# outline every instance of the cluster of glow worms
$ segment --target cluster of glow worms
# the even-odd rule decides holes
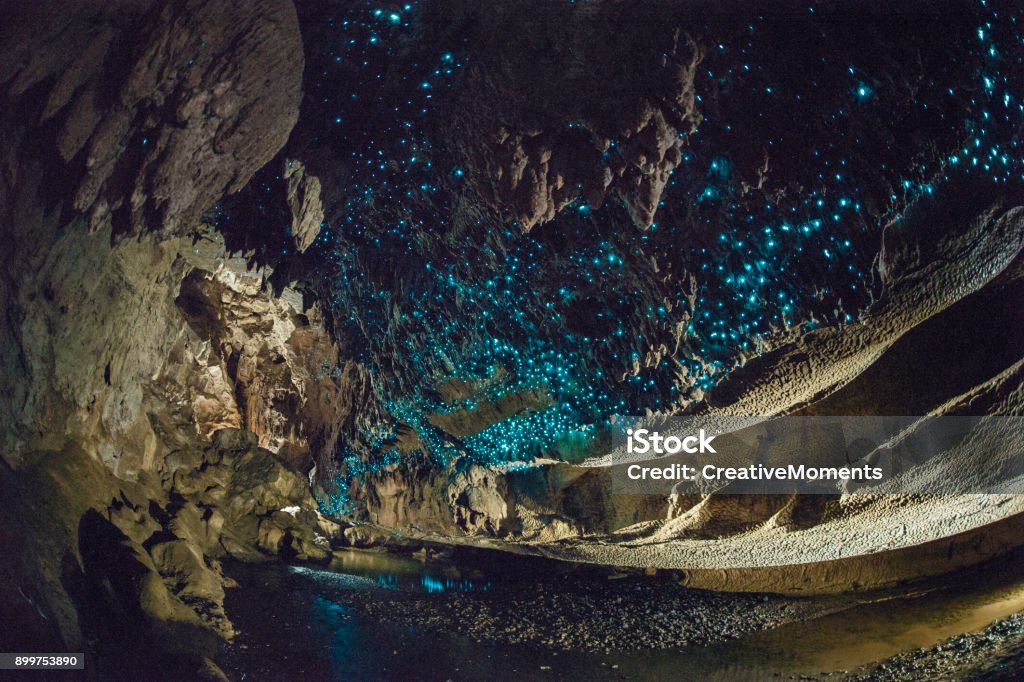
[[[867,56],[863,63],[839,50],[820,55],[821,82],[806,79],[808,63],[787,78],[784,65],[769,63],[777,26],[761,16],[709,45],[697,86],[706,119],[684,147],[683,161],[663,194],[655,224],[645,234],[633,229],[623,211],[611,205],[594,212],[581,202],[527,235],[512,224],[453,225],[454,207],[465,173],[429,133],[471,55],[460,40],[409,56],[401,41],[416,30],[419,5],[358,5],[329,23],[336,36],[309,90],[326,112],[322,141],[341,140],[350,190],[319,238],[332,309],[359,360],[372,369],[379,398],[391,421],[351,442],[338,457],[338,490],[326,505],[336,512],[346,509],[346,480],[395,463],[392,428],[401,423],[416,429],[429,458],[499,463],[523,460],[541,452],[573,453],[613,414],[676,409],[714,386],[743,358],[758,354],[765,340],[791,327],[855,323],[857,314],[871,299],[871,269],[881,227],[923,195],[932,195],[951,179],[980,175],[998,184],[1024,181],[1020,152],[1022,47],[1017,15],[1002,15],[981,3],[981,23],[968,43],[945,45],[962,67],[913,87],[914,97]],[[428,420],[431,414],[464,410],[532,389],[542,389],[551,399],[541,408],[505,418],[461,439],[443,433]],[[476,383],[470,397],[442,401],[436,386],[449,377]],[[752,160],[736,158],[746,146],[765,156],[767,183],[750,189]]]

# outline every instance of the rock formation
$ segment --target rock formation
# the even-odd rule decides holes
[[[479,61],[471,64],[454,102],[448,134],[465,146],[455,146],[456,157],[465,159],[467,180],[498,213],[520,222],[525,230],[550,221],[569,204],[582,201],[589,209],[599,209],[610,196],[623,202],[635,226],[646,230],[654,220],[663,189],[681,160],[685,136],[695,130],[701,118],[695,102],[695,74],[702,57],[701,49],[680,26],[649,13],[634,13],[625,5],[588,11],[536,2],[529,6],[501,6],[488,13],[475,40],[492,48],[481,52]],[[538,30],[522,31],[519,27],[525,12],[535,13]],[[612,45],[595,39],[614,25],[618,40]]]
[[[295,9],[290,2],[134,3],[129,7],[56,2],[6,9],[0,79],[3,95],[2,239],[9,249],[0,278],[4,323],[1,330],[2,526],[10,551],[3,563],[4,640],[10,649],[86,651],[102,663],[142,674],[164,660],[176,670],[216,670],[204,661],[233,630],[222,608],[225,583],[218,560],[283,555],[317,562],[329,556],[328,539],[340,529],[318,516],[307,477],[313,455],[333,448],[359,373],[331,372],[339,363],[317,305],[292,289],[277,294],[264,282],[270,273],[228,256],[223,238],[201,221],[218,198],[240,187],[283,146],[298,116],[303,55]]]
[[[838,591],[886,584],[994,556],[1019,542],[1020,496],[890,497],[691,494],[613,495],[610,470],[590,458],[595,430],[613,415],[1022,414],[1022,243],[1020,123],[1011,105],[1024,93],[1018,35],[983,9],[957,8],[951,21],[909,7],[849,23],[836,7],[776,16],[714,4],[449,0],[391,11],[359,3],[276,0],[102,4],[53,0],[39,4],[6,3],[0,34],[0,238],[8,255],[0,267],[0,532],[10,551],[0,561],[3,640],[11,650],[83,650],[139,676],[158,666],[216,677],[215,647],[232,633],[222,560],[326,561],[333,545],[366,546],[417,539],[516,545],[572,561],[685,570],[687,584],[726,590]],[[886,520],[901,525],[900,539],[869,532]]]

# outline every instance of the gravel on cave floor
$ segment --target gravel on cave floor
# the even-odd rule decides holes
[[[349,595],[345,601],[374,619],[430,631],[458,632],[480,642],[538,645],[554,649],[595,652],[677,648],[688,645],[702,645],[781,625],[786,622],[834,610],[850,600],[839,599],[810,601],[769,595],[728,595],[682,588],[672,581],[630,577],[597,581],[574,581],[570,575],[553,580],[533,583],[530,587],[501,585],[487,591],[432,594],[380,590]]]

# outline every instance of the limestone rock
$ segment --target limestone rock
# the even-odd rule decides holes
[[[153,545],[150,550],[150,555],[171,593],[198,613],[201,619],[229,639],[233,633],[223,609],[224,591],[222,576],[209,567],[201,551],[193,544],[184,540],[174,540]]]
[[[261,286],[268,272],[228,256],[223,237],[200,219],[224,194],[238,189],[283,146],[298,116],[303,55],[295,8],[289,0],[228,1],[102,5],[54,0],[33,6],[9,7],[0,31],[0,122],[5,132],[0,183],[0,238],[16,255],[0,265],[0,444],[4,541],[23,550],[0,559],[0,605],[6,615],[3,640],[26,650],[71,650],[103,653],[123,667],[95,675],[142,677],[151,660],[181,658],[188,670],[219,674],[209,659],[233,629],[223,611],[224,576],[216,559],[230,553],[256,559],[267,556],[257,547],[257,528],[284,506],[314,508],[305,471],[287,467],[259,442],[281,449],[297,467],[308,466],[310,450],[333,447],[350,395],[329,375],[339,358],[318,314],[294,289],[283,292]],[[316,516],[290,519],[286,532],[296,539],[294,557],[324,559],[319,520]],[[208,321],[188,307],[195,281],[216,281],[228,295],[205,301],[214,307]],[[258,363],[278,368],[259,381]],[[311,386],[327,373],[326,386]]]
[[[240,188],[251,173],[268,161],[284,143],[297,118],[303,58],[295,8],[285,0],[260,0],[254,3],[208,2],[163,3],[140,2],[118,7],[55,0],[8,16],[9,31],[0,63],[0,82],[19,103],[15,121],[5,120],[5,130],[16,131],[26,123],[50,125],[57,131],[52,150],[27,149],[23,152],[54,157],[55,171],[75,182],[62,184],[72,208],[85,214],[92,231],[113,220],[115,234],[138,234],[149,230],[177,234],[192,229],[202,212],[222,195]]]
[[[653,222],[662,191],[680,161],[684,136],[694,131],[701,118],[695,103],[694,78],[703,53],[676,16],[671,13],[631,12],[629,6],[611,3],[598,6],[555,6],[543,3],[529,3],[537,19],[528,31],[521,30],[523,6],[488,6],[479,19],[480,42],[493,47],[483,52],[471,62],[458,96],[455,113],[444,133],[466,169],[466,177],[478,194],[504,217],[518,220],[525,230],[549,221],[568,205],[583,201],[593,210],[613,196],[624,202],[636,227],[647,229]],[[596,37],[606,25],[615,25],[615,44]]]
[[[376,526],[362,525],[354,525],[347,528],[343,531],[344,544],[348,546],[357,548],[384,547],[393,543],[394,539],[392,535]]]
[[[191,409],[201,434],[208,435],[221,428],[243,428],[258,434],[261,446],[271,449],[295,467],[307,467],[322,453],[332,450],[346,414],[351,411],[365,389],[358,370],[350,363],[335,372],[326,370],[343,364],[336,345],[330,338],[318,304],[306,306],[302,294],[288,288],[277,297],[264,286],[264,272],[250,271],[238,260],[224,260],[212,271],[195,269],[185,278],[176,301],[191,330],[202,340],[205,356],[197,356],[197,364],[208,368],[199,375],[211,378],[196,382],[194,369],[189,375]]]
[[[503,477],[496,476],[482,467],[472,466],[469,471],[458,473],[448,487],[448,498],[456,526],[470,534],[482,532],[492,535],[500,535],[507,523],[510,512],[507,500],[507,485]]]
[[[284,177],[287,182],[287,200],[292,213],[292,235],[298,252],[304,252],[315,240],[319,234],[324,220],[324,212],[321,197],[321,184],[319,179],[308,172],[301,161],[288,159],[285,163]]]
[[[514,541],[547,541],[595,533],[609,533],[635,524],[663,518],[666,501],[657,496],[612,494],[610,472],[548,460],[513,466],[470,466],[463,470],[455,468],[445,471],[409,463],[398,465],[361,477],[349,491],[359,519],[385,527],[463,536],[499,537]],[[345,541],[358,547],[388,541],[359,526],[344,530]]]

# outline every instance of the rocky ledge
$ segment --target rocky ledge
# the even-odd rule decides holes
[[[60,452],[31,452],[17,472],[0,467],[0,481],[6,493],[0,501],[0,525],[5,543],[20,549],[5,561],[5,580],[0,595],[10,623],[20,623],[20,631],[4,635],[10,646],[25,648],[41,641],[63,641],[69,650],[97,653],[99,662],[117,660],[129,670],[150,670],[154,658],[171,656],[176,670],[182,665],[213,666],[201,659],[214,655],[220,640],[233,638],[234,629],[223,607],[226,590],[234,583],[222,573],[221,560],[265,561],[278,556],[292,561],[325,562],[331,557],[330,542],[340,536],[340,527],[319,515],[305,475],[285,467],[271,452],[258,446],[255,433],[226,429],[215,432],[211,443],[200,449],[175,451],[166,458],[167,468],[159,473],[142,472],[134,481],[118,478],[81,449],[70,447]]]

